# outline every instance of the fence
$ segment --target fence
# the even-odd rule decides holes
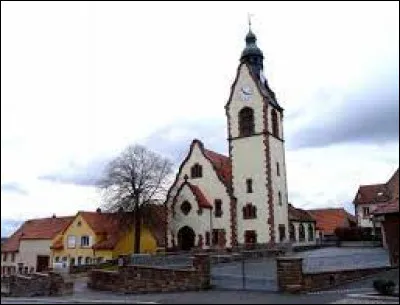
[[[300,253],[299,257],[303,257],[303,270],[306,272],[318,272],[339,270],[352,269],[374,268],[381,267],[390,266],[390,262],[388,252],[381,248],[353,249],[329,248],[330,253],[322,250],[315,254],[308,252]]]

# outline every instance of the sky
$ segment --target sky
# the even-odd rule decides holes
[[[399,2],[393,2],[61,2],[15,2],[1,1],[1,236],[9,236],[23,220],[38,217],[73,215],[79,210],[93,210],[103,204],[94,183],[107,163],[129,144],[140,144],[171,159],[177,168],[187,153],[193,137],[202,140],[206,148],[228,155],[225,107],[245,43],[248,13],[252,14],[252,28],[258,39],[257,43],[264,54],[264,72],[284,111],[284,127],[289,200],[294,206],[303,208],[344,207],[353,213],[352,202],[359,184],[385,183],[399,166]]]

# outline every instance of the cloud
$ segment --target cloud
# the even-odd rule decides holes
[[[8,219],[1,219],[1,237],[8,237],[12,235],[20,226],[20,225],[24,222],[20,220]]]
[[[312,102],[302,110],[302,115],[307,118],[300,123],[295,123],[301,119],[298,113],[293,117],[289,117],[287,124],[293,123],[288,132],[287,140],[289,149],[298,149],[308,147],[321,147],[343,143],[375,144],[394,143],[399,142],[399,82],[398,60],[389,67],[383,66],[377,71],[371,70],[375,77],[362,80],[357,80],[358,84],[347,84],[348,88],[334,89],[327,88],[317,91]]]
[[[106,165],[111,159],[110,157],[103,157],[101,158],[97,157],[95,159],[82,164],[78,164],[72,161],[68,162],[66,166],[58,170],[53,173],[42,175],[37,178],[40,180],[45,180],[60,183],[68,184],[72,184],[80,186],[96,186],[96,183],[101,177]]]
[[[12,192],[17,193],[23,195],[28,195],[28,192],[17,183],[5,183],[1,184],[1,190],[7,192]]]

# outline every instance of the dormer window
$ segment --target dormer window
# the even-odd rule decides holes
[[[196,164],[192,166],[191,171],[191,178],[201,178],[202,176],[202,166],[197,163]]]
[[[376,195],[381,196],[383,195],[383,192],[377,192],[379,193]]]

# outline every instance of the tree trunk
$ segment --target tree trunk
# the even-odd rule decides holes
[[[139,204],[138,200],[135,200],[134,228],[134,253],[140,253],[140,248],[141,230],[141,216]]]

